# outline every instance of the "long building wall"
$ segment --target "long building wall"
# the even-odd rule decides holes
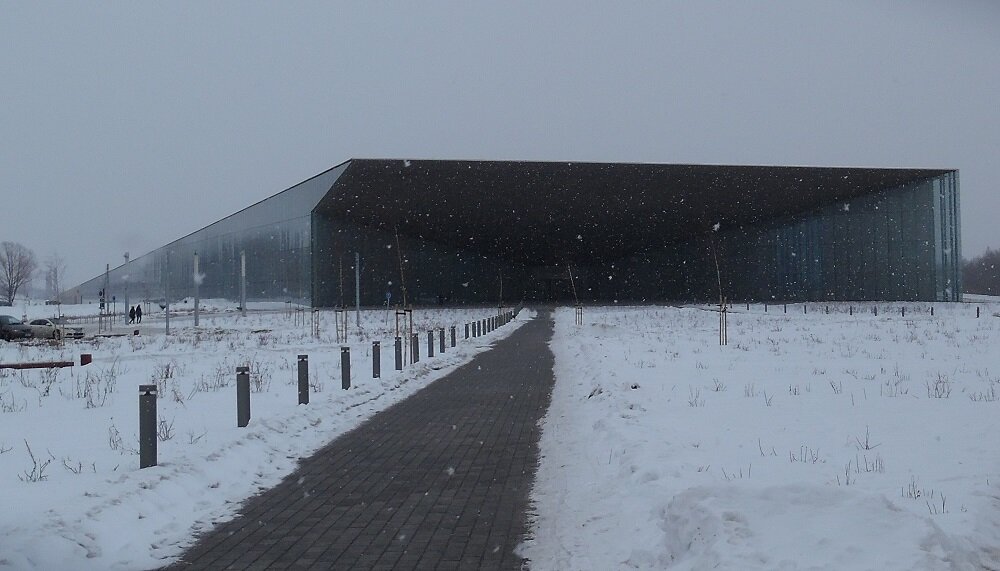
[[[133,260],[127,268],[123,265],[111,270],[108,277],[108,300],[113,294],[119,303],[124,301],[126,286],[132,304],[145,300],[157,301],[169,296],[173,300],[195,296],[194,253],[199,253],[200,297],[240,300],[241,252],[246,254],[246,294],[248,300],[289,301],[309,305],[311,292],[311,236],[310,213],[347,165],[342,164],[176,241]],[[96,300],[107,279],[102,274],[69,291],[70,297],[87,301]]]

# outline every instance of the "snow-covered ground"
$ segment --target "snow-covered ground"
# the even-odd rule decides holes
[[[298,460],[374,414],[443,376],[512,331],[531,312],[522,312],[520,319],[483,337],[464,340],[464,323],[491,315],[489,308],[414,311],[415,332],[420,332],[421,361],[396,373],[392,345],[396,315],[383,311],[362,311],[361,329],[355,328],[355,314],[348,311],[353,386],[348,392],[341,389],[340,344],[335,341],[335,313],[321,312],[320,339],[312,337],[310,312],[298,313],[283,304],[250,305],[250,314],[242,319],[231,303],[206,300],[198,329],[193,328],[192,303],[172,305],[171,336],[165,336],[161,310],[144,316],[142,325],[114,324],[111,332],[141,334],[63,342],[0,343],[0,363],[63,360],[77,362],[73,368],[0,371],[0,569],[144,569],[169,564],[192,540],[192,534],[234,514],[241,500],[275,484],[296,467]],[[159,466],[138,470],[138,389],[139,384],[158,384]],[[237,428],[235,366],[251,366],[252,418],[247,428]],[[457,347],[427,359],[426,330],[457,325]],[[297,406],[297,354],[308,354],[312,397],[309,406]],[[56,306],[22,305],[0,311],[31,318],[53,316]],[[381,341],[381,379],[372,379],[372,340]],[[64,316],[93,316],[97,305],[63,306]],[[97,332],[97,319],[81,319],[89,335]],[[80,353],[92,353],[94,362],[84,367],[78,366]]]
[[[871,305],[832,304],[788,307],[736,306],[729,315],[729,345],[719,347],[718,314],[705,307],[665,308],[585,308],[584,326],[576,326],[572,309],[558,310],[554,340],[556,381],[552,404],[543,424],[540,469],[532,497],[535,507],[534,538],[521,548],[536,570],[623,569],[1000,569],[1000,304],[984,302],[979,320],[972,304],[949,304],[927,304],[879,304],[877,318]]]

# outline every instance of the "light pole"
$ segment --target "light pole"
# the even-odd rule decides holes
[[[129,252],[124,252],[125,266],[125,274],[123,279],[124,283],[124,303],[127,308],[131,308],[130,304],[128,283],[130,278],[130,272],[129,274],[130,264],[130,256]],[[126,308],[125,312],[127,315],[128,311]]]
[[[200,302],[199,287],[201,279],[199,271],[199,257],[197,252],[195,252],[193,261],[194,269],[194,277],[193,275],[195,296],[194,303],[194,323],[195,327],[199,327],[199,310]]]

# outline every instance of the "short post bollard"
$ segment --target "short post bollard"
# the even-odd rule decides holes
[[[849,309],[849,315],[852,316],[853,316],[853,306],[850,306]]]
[[[444,353],[446,349],[445,344],[445,331],[442,327],[439,331],[439,352]]]
[[[298,355],[298,404],[309,404],[308,364],[308,355]]]
[[[874,306],[873,310],[874,316],[878,317],[878,307],[876,306]]]
[[[411,339],[411,360],[413,364],[419,361],[419,334],[413,333]]]
[[[456,326],[452,325],[450,329],[451,339],[451,347],[455,347],[456,345]]]
[[[247,427],[251,417],[250,402],[249,367],[240,365],[237,369],[237,391],[238,427]]]
[[[768,311],[768,306],[765,302],[764,307],[764,312],[767,313]]]
[[[373,378],[380,378],[380,341],[373,341],[372,351],[373,361]]]
[[[977,319],[980,318],[980,308],[981,307],[977,306],[976,311],[976,317]]]
[[[469,323],[465,323],[464,325],[465,333],[465,339],[469,339],[470,335],[470,328]]]
[[[783,313],[787,314],[787,304],[784,304],[784,308]]]
[[[931,306],[930,310],[930,314],[933,318],[934,314],[934,308],[935,307]]]
[[[395,370],[400,371],[403,367],[403,361],[402,340],[400,336],[396,336],[394,343]]]
[[[156,402],[157,398],[157,385],[139,385],[139,432],[140,454],[140,469],[157,465],[157,432],[156,428],[157,414]]]
[[[905,317],[905,307],[901,307],[901,317]]]
[[[341,347],[341,361],[342,383],[342,390],[348,390],[351,386],[351,375],[350,352],[350,347]]]
[[[428,358],[434,357],[434,339],[433,330],[427,332],[427,352]]]

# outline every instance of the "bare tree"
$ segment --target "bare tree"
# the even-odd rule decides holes
[[[6,296],[8,303],[13,304],[17,291],[24,285],[29,283],[36,268],[36,262],[34,253],[20,243],[4,241],[0,246],[0,293]]]
[[[994,295],[1000,295],[1000,250],[987,249],[985,253],[971,260],[963,261],[963,290],[968,293]]]
[[[45,260],[44,275],[46,290],[46,294],[50,300],[58,300],[62,289],[62,280],[66,270],[66,262],[58,253],[54,253]]]

